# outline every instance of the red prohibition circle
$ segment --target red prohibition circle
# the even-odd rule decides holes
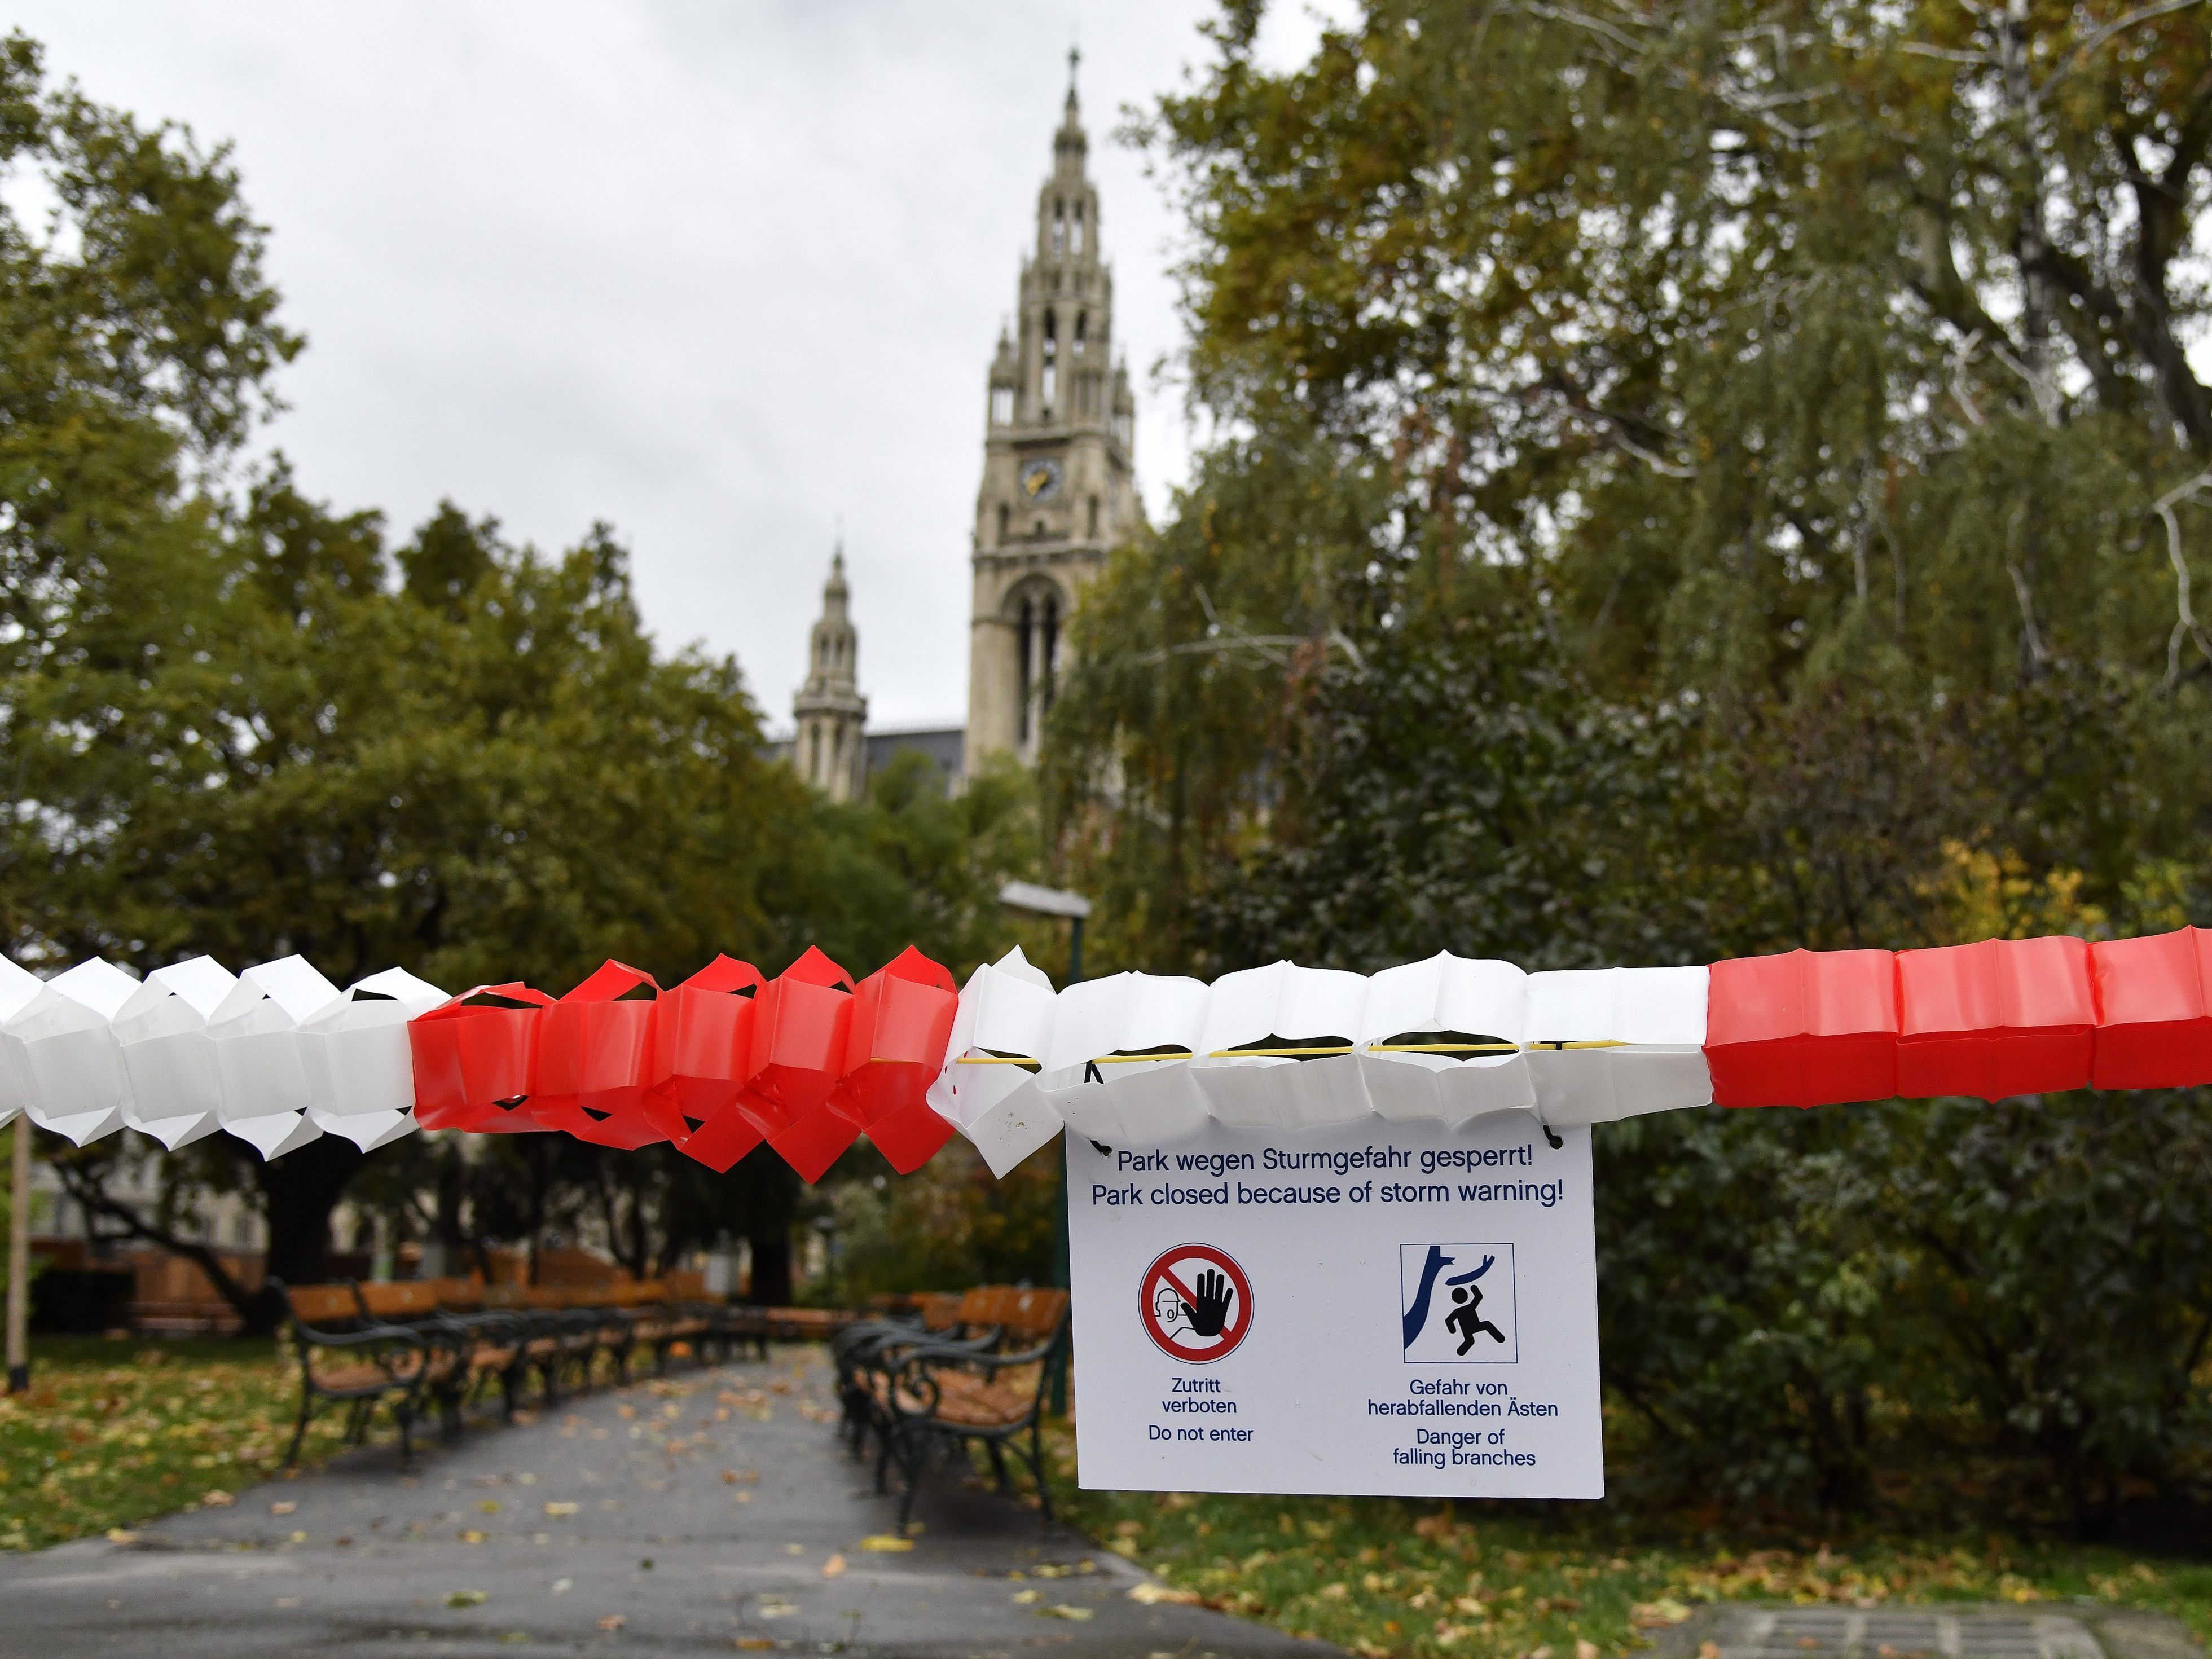
[[[1182,1364],[1210,1364],[1236,1350],[1252,1327],[1254,1303],[1250,1279],[1240,1265],[1224,1250],[1209,1245],[1188,1243],[1162,1253],[1146,1270],[1140,1281],[1139,1316],[1146,1334],[1163,1352]],[[1186,1307],[1197,1299],[1189,1280],[1195,1276],[1185,1264],[1194,1261],[1218,1269],[1228,1281],[1233,1297],[1224,1327],[1209,1347],[1194,1347],[1176,1341],[1157,1308],[1163,1291]]]

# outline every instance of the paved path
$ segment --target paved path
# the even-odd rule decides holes
[[[896,1505],[836,1449],[830,1373],[818,1350],[793,1350],[766,1364],[738,1364],[589,1396],[522,1426],[477,1428],[402,1474],[390,1449],[372,1447],[316,1474],[252,1487],[232,1506],[165,1518],[126,1546],[91,1540],[0,1561],[0,1654],[50,1659],[131,1654],[154,1659],[257,1659],[260,1655],[497,1655],[529,1651],[683,1654],[747,1649],[879,1656],[1042,1655],[1325,1659],[1340,1652],[1188,1606],[1131,1598],[1146,1579],[1127,1564],[997,1495],[934,1482],[915,1511],[925,1528],[909,1553],[869,1553],[861,1541],[892,1528]]]

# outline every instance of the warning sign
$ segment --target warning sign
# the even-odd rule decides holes
[[[1186,1363],[1207,1364],[1234,1352],[1251,1328],[1254,1302],[1250,1280],[1241,1266],[1225,1252],[1210,1245],[1189,1243],[1162,1253],[1142,1276],[1139,1320],[1154,1343],[1172,1358]]]
[[[1513,1110],[1452,1125],[1379,1120],[1287,1131],[1213,1122],[1172,1143],[1117,1146],[1066,1137],[1079,1481],[1089,1489],[1594,1498],[1604,1493],[1589,1131],[1574,1127],[1549,1134],[1531,1113]]]

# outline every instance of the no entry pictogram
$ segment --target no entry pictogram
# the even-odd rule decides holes
[[[1200,1243],[1183,1243],[1161,1254],[1146,1272],[1140,1285],[1140,1319],[1148,1335],[1168,1356],[1185,1363],[1206,1364],[1224,1358],[1239,1345],[1252,1327],[1253,1297],[1250,1280],[1240,1265],[1223,1249]]]

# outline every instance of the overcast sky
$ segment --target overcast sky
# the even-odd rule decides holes
[[[980,471],[985,375],[1049,157],[1073,39],[1116,295],[1115,327],[1139,386],[1138,470],[1155,517],[1185,471],[1188,441],[1175,389],[1154,390],[1152,371],[1178,343],[1169,264],[1176,227],[1140,159],[1111,140],[1124,106],[1147,103],[1203,57],[1201,1],[788,0],[788,3],[589,3],[576,0],[384,0],[340,6],[289,0],[0,0],[0,15],[47,44],[51,72],[76,77],[91,97],[232,143],[251,206],[271,231],[270,268],[309,348],[280,382],[289,409],[264,435],[291,456],[305,489],[342,508],[380,507],[398,538],[446,498],[550,550],[606,519],[632,547],[643,611],[664,645],[735,653],[772,723],[787,725],[838,520],[842,519],[872,726],[958,723],[965,719],[969,532]],[[1319,28],[1307,0],[1290,0],[1266,40],[1276,62],[1304,56]]]

